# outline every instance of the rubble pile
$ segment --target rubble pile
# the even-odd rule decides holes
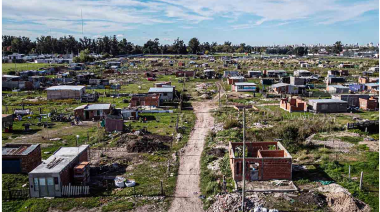
[[[168,150],[170,142],[174,139],[170,136],[166,136],[154,134],[146,134],[142,136],[137,136],[135,135],[131,137],[130,135],[126,134],[121,136],[117,142],[118,146],[122,146],[126,147],[127,151],[130,152],[149,152],[163,150]]]
[[[352,196],[349,191],[338,184],[334,183],[327,185],[320,186],[322,187],[317,188],[317,191],[321,192],[326,196],[326,200],[329,207],[335,212],[355,211],[358,212],[367,212],[371,211],[371,210],[370,206],[363,202],[353,197]]]
[[[214,202],[207,211],[210,212],[222,212],[227,211],[236,212],[240,211],[241,205],[241,194],[239,193],[232,193],[228,194],[218,194],[213,197]],[[245,206],[247,211],[259,211],[278,212],[278,210],[274,209],[267,209],[263,207],[261,206],[263,206],[265,202],[264,198],[264,194],[258,193],[250,193],[246,198],[246,206]]]

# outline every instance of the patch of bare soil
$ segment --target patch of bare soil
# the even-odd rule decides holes
[[[169,149],[169,145],[173,140],[172,136],[168,136],[153,134],[146,134],[142,136],[138,136],[127,134],[125,134],[121,136],[117,142],[117,146],[126,148],[128,152],[135,152],[139,153],[144,152],[150,152],[162,150],[167,150]]]
[[[363,144],[367,146],[368,147],[370,151],[374,151],[379,152],[379,141],[372,141],[366,140],[358,143],[361,145],[363,145]]]
[[[320,186],[322,187],[317,188],[318,191],[323,193],[326,197],[326,200],[328,205],[331,209],[332,211],[337,212],[344,212],[348,211],[361,212],[367,212],[371,211],[371,210],[370,206],[363,202],[353,197],[352,196],[348,191],[348,190],[339,185],[335,183],[331,183],[333,184],[326,185]]]

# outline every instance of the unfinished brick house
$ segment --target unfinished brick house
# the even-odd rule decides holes
[[[15,174],[22,173],[27,174],[39,165],[41,164],[41,149],[40,144],[7,144],[2,147],[2,173],[10,173]]]
[[[87,104],[78,107],[74,109],[74,113],[75,117],[79,117],[80,119],[84,121],[93,120],[100,120],[102,119],[111,112],[113,108],[111,105],[112,104]]]
[[[359,98],[360,108],[360,109],[365,110],[377,110],[379,109],[379,105],[378,98],[370,97],[369,99],[361,98]]]
[[[297,98],[293,98],[289,97],[290,98],[285,98],[281,99],[280,104],[280,108],[281,108],[289,112],[306,112],[307,110],[307,103],[301,99]]]
[[[160,106],[160,94],[156,93],[151,93],[153,94],[137,94],[132,96],[130,103],[130,107],[145,106],[151,106],[156,107]]]
[[[246,168],[245,175],[245,179],[249,181],[264,181],[276,179],[292,180],[292,158],[288,151],[284,148],[280,142],[255,142],[253,143],[246,143],[247,153],[245,158]],[[229,142],[229,150],[230,166],[232,171],[233,179],[236,181],[242,181],[243,160],[242,156],[243,142]]]

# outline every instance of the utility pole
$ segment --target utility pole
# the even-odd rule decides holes
[[[221,92],[221,88],[219,86],[219,108],[221,108],[221,101],[220,96]],[[220,84],[220,86],[221,86],[221,85]]]
[[[244,212],[245,208],[244,209],[245,193],[245,167],[246,169],[245,164],[245,108],[243,108],[243,171],[242,173],[243,179],[242,178],[243,183],[242,188],[242,211]]]

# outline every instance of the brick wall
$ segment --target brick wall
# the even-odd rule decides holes
[[[21,163],[21,168],[23,173],[28,173],[41,164],[41,150],[40,146],[37,146],[31,153],[25,156],[22,156]]]

